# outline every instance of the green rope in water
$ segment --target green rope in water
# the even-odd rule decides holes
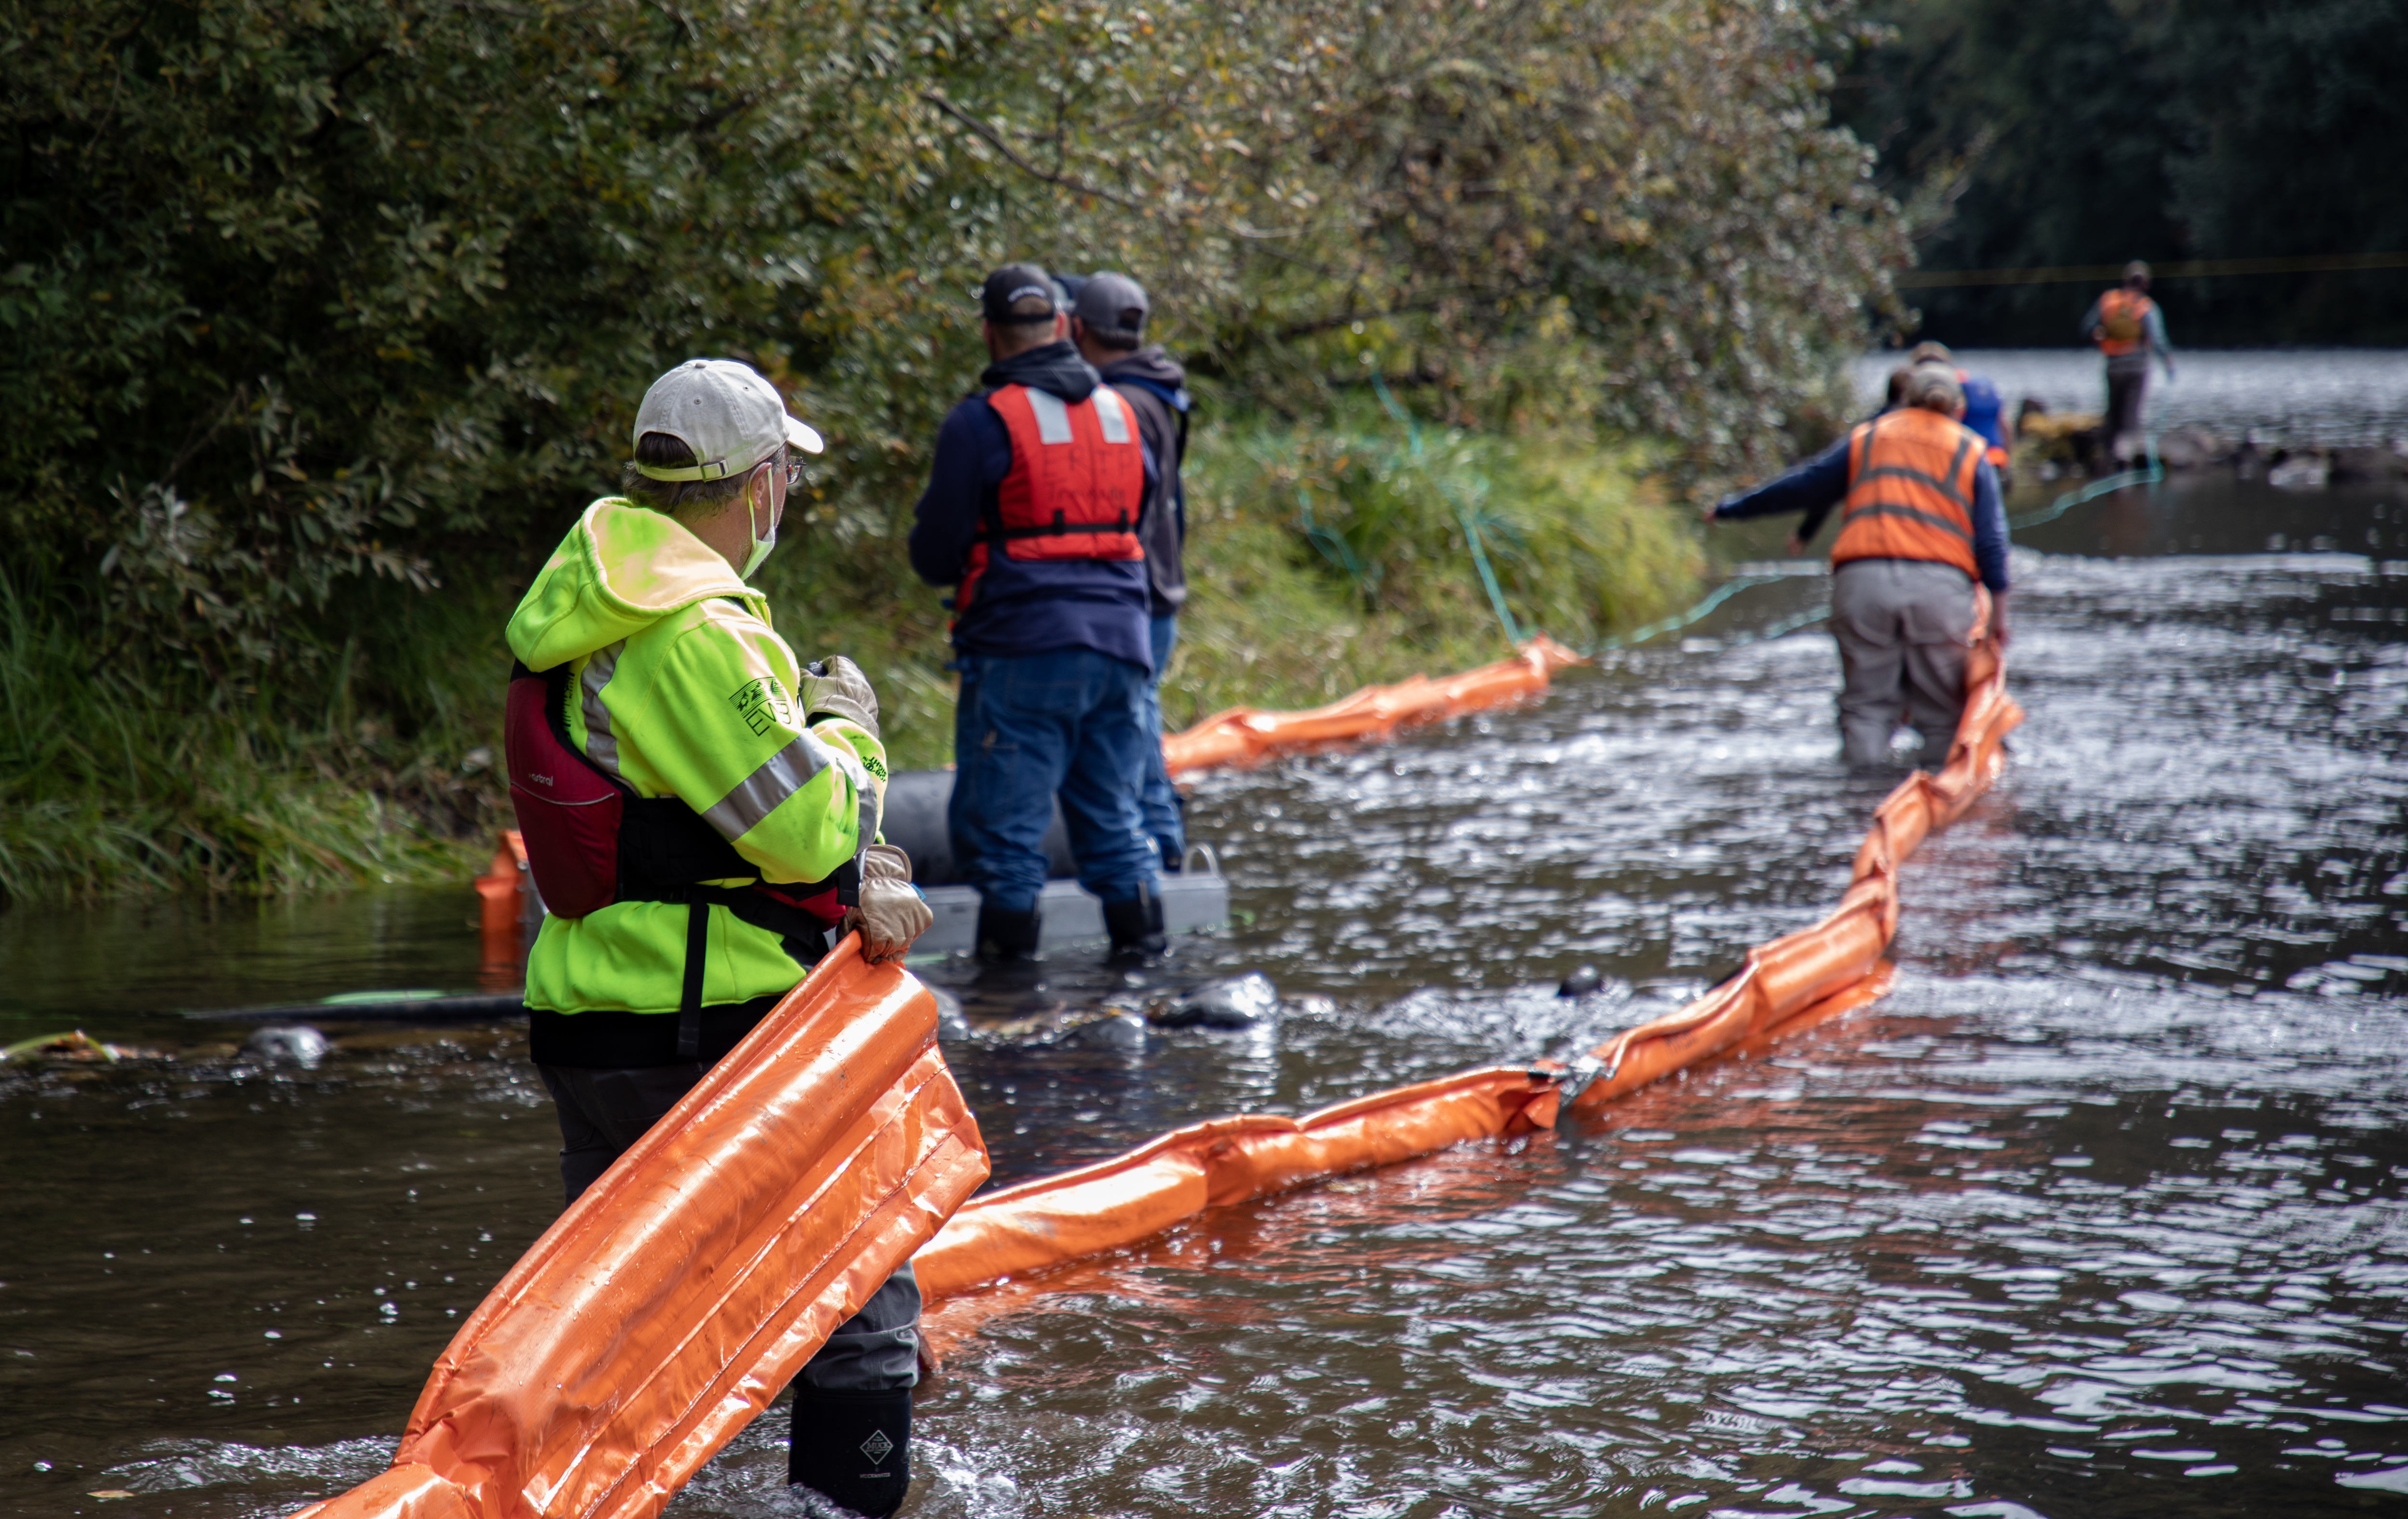
[[[2144,469],[2124,471],[2062,494],[2048,508],[2011,519],[2008,524],[2010,531],[2034,526],[2056,520],[2080,505],[2126,488],[2161,482],[2165,475],[2154,435],[2149,435],[2146,444],[2148,463]]]
[[[2010,532],[2057,520],[2077,507],[2128,487],[2160,483],[2166,476],[2153,434],[2147,440],[2147,467],[2124,471],[2062,494],[2047,508],[2008,520]],[[1684,611],[1598,641],[1583,652],[1589,654],[1629,648],[1697,623],[1742,589],[1785,578],[1778,576],[1742,576],[1727,581]],[[1488,557],[1475,516],[1435,472],[1425,471],[1455,511],[1492,607],[1510,642],[1518,647],[1526,637],[1511,611]],[[1361,565],[1342,536],[1317,524],[1308,493],[1299,484],[1297,492],[1305,535],[1325,556],[1342,566],[1360,587],[1363,583]],[[1411,455],[1417,467],[1423,464],[1423,445],[1417,421],[1397,402],[1376,369],[1370,377],[1376,394],[1390,416],[1406,427]],[[1763,629],[1736,636],[1727,647],[1774,639],[1828,619],[1828,610],[1816,610],[1784,618]]]
[[[1483,537],[1473,514],[1460,501],[1443,478],[1425,468],[1426,474],[1453,509],[1465,533],[1474,562],[1492,606],[1510,644],[1518,647],[1526,637],[1507,604],[1498,578],[1485,552]],[[1370,376],[1375,392],[1390,415],[1407,428],[1411,455],[1417,466],[1422,465],[1423,446],[1417,422],[1397,402],[1375,367]]]
[[[2152,434],[2147,439],[2147,466],[2121,472],[2060,494],[2048,508],[2009,520],[2010,532],[2058,519],[2079,506],[2126,488],[2161,482],[2166,475]],[[1784,577],[1740,577],[1726,584],[1683,613],[1648,624],[1619,637],[1600,641],[1590,652],[1628,647],[1695,623],[1742,589]],[[1735,636],[1725,647],[1774,639],[1828,619],[1828,610],[1814,610],[1782,619],[1762,629]]]

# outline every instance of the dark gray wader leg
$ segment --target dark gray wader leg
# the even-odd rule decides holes
[[[874,1294],[860,1312],[837,1330],[795,1382],[788,1479],[872,1519],[894,1513],[909,1489],[912,1390],[917,1381],[919,1290],[908,1261]]]
[[[871,1519],[881,1519],[899,1507],[909,1484],[911,1388],[916,1384],[920,1294],[907,1260],[851,1319],[840,1325],[796,1379],[788,1477]],[[538,1068],[554,1100],[564,1138],[562,1170],[568,1203],[575,1200],[705,1075],[709,1068],[691,1058],[647,1068],[600,1068],[544,1065]],[[709,915],[707,903],[691,906],[687,962],[676,1047],[681,1057],[698,1053],[701,1035],[701,989]]]

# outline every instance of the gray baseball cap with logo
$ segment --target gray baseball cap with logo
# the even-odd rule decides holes
[[[647,433],[662,433],[683,441],[698,462],[693,466],[635,466],[645,477],[661,481],[710,480],[745,473],[790,446],[815,454],[825,447],[819,432],[788,414],[775,387],[750,366],[732,360],[695,359],[677,366],[657,380],[644,396],[633,428],[634,441]]]

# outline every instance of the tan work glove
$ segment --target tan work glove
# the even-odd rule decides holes
[[[880,729],[878,700],[870,684],[859,667],[845,656],[834,655],[805,666],[802,695],[807,724],[826,715],[852,721],[883,742]]]
[[[872,965],[902,961],[911,943],[933,924],[933,913],[910,881],[910,865],[905,852],[893,844],[872,844],[861,858],[860,904],[849,910],[840,924],[840,932],[860,930],[864,959]]]

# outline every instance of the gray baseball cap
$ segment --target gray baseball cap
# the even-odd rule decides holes
[[[1119,273],[1099,273],[1087,279],[1078,293],[1072,314],[1099,338],[1108,342],[1116,340],[1135,344],[1142,339],[1143,327],[1150,308],[1145,290],[1132,278]]]
[[[821,434],[786,412],[782,399],[768,381],[747,365],[729,360],[695,359],[677,366],[657,380],[643,397],[634,426],[632,442],[647,433],[662,433],[684,442],[699,463],[684,467],[636,465],[642,476],[661,481],[710,480],[745,473],[790,446],[814,454],[824,450]]]

